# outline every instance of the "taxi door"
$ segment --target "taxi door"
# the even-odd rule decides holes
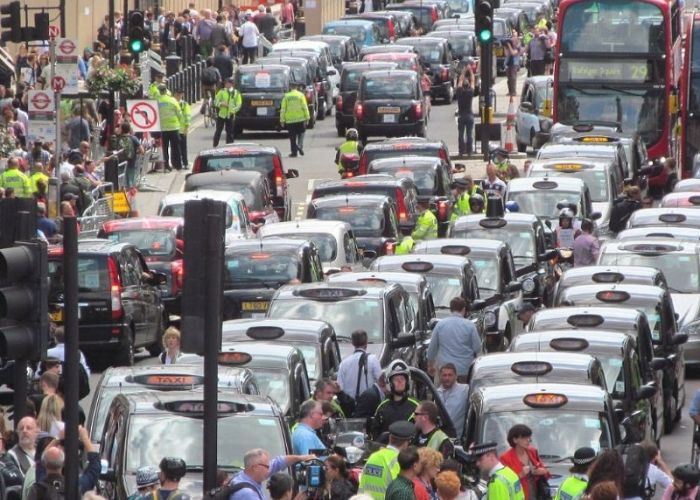
[[[639,359],[633,350],[629,349],[625,354],[623,365],[624,377],[628,384],[622,383],[625,387],[625,400],[624,405],[628,411],[628,415],[632,418],[632,425],[635,430],[636,434],[634,441],[643,441],[654,442],[659,435],[654,425],[654,414],[652,406],[652,398],[642,398],[638,396],[644,383],[644,379],[641,368]],[[620,380],[616,381],[612,392],[615,399],[619,388]]]
[[[411,365],[415,365],[416,347],[416,328],[415,313],[406,294],[395,293],[387,301],[389,317],[389,328],[391,335],[390,345],[391,347],[391,359],[402,359]]]
[[[121,404],[113,404],[105,423],[100,450],[100,458],[107,463],[107,471],[101,475],[102,492],[106,498],[125,498],[129,495],[123,482],[124,474],[123,468],[126,421],[127,411]]]
[[[499,311],[498,325],[499,331],[504,333],[509,342],[523,330],[523,326],[522,322],[518,320],[516,312],[523,302],[522,286],[516,275],[515,267],[511,252],[504,248],[500,249],[499,261],[501,280],[500,288],[501,300]]]

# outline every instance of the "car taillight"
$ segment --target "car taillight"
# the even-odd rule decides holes
[[[367,172],[368,160],[367,156],[363,155],[361,155],[360,160],[359,167],[358,169],[359,175],[365,175]]]
[[[283,171],[280,157],[274,154],[273,159],[273,165],[274,171],[275,181],[277,192],[277,196],[283,196],[284,182],[285,177]]]
[[[193,166],[192,173],[200,173],[202,168],[202,158],[198,157],[194,160]]]
[[[362,103],[356,103],[354,109],[354,113],[355,117],[359,120],[362,120],[364,117],[364,108]]]
[[[445,200],[441,200],[438,204],[438,215],[440,220],[445,220],[447,219],[448,211],[448,202]]]
[[[422,117],[422,104],[420,103],[414,103],[412,107],[415,119],[421,119]]]
[[[110,283],[111,312],[113,320],[119,320],[122,316],[121,285],[116,263],[113,257],[108,257],[108,271]]]
[[[313,103],[313,92],[312,90],[308,90],[307,89],[306,94],[307,103]]]
[[[396,191],[397,204],[398,208],[399,221],[403,222],[407,220],[408,216],[403,191],[399,188],[397,188]]]
[[[388,22],[388,27],[389,37],[391,40],[395,39],[396,33],[395,35],[395,30],[394,23],[392,19],[389,19]]]
[[[442,81],[447,81],[449,78],[449,70],[446,68],[442,68],[440,74],[440,76]]]
[[[434,6],[431,10],[431,18],[433,23],[437,22],[438,20],[438,15],[437,10]]]
[[[342,112],[343,108],[343,99],[341,95],[338,95],[336,99],[336,105],[337,111]]]
[[[395,251],[396,243],[394,242],[386,242],[384,246],[385,248],[385,255],[393,255]]]
[[[176,295],[182,288],[183,284],[183,260],[179,259],[171,262],[171,271],[172,279],[171,284],[172,296]]]

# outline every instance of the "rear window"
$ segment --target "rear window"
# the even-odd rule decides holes
[[[259,211],[264,209],[264,205],[261,193],[255,192],[249,184],[213,184],[211,185],[198,186],[201,189],[223,191],[232,191],[241,194],[244,198],[246,205],[250,210]],[[189,189],[189,191],[195,191],[198,189]]]
[[[273,153],[253,153],[247,151],[240,155],[233,154],[230,156],[215,156],[202,158],[202,163],[201,172],[206,172],[226,170],[256,171],[268,176],[274,170]]]
[[[145,257],[162,257],[172,255],[176,249],[176,243],[174,231],[168,230],[151,229],[145,230],[118,231],[105,235],[110,241],[131,243],[137,247]]]
[[[436,181],[436,172],[432,167],[414,166],[406,165],[398,167],[394,166],[382,168],[371,167],[371,173],[385,173],[398,179],[405,178],[409,178],[416,184],[419,195],[431,195],[435,189]]]
[[[340,185],[328,188],[319,189],[316,193],[316,198],[338,194],[350,193],[365,194],[379,194],[388,196],[395,200],[396,192],[395,194],[396,187],[393,186],[381,185],[366,184],[361,186],[347,185]]]
[[[442,62],[442,54],[443,56],[442,46],[437,44],[416,44],[415,49],[419,54],[423,61],[430,63],[437,64]]]
[[[259,91],[282,92],[288,88],[288,74],[282,71],[259,70],[261,71],[247,71],[239,73],[238,89],[242,92],[251,91]]]
[[[343,35],[349,36],[353,38],[356,42],[362,44],[365,40],[366,29],[364,27],[345,25],[340,25],[336,26],[328,26],[324,27],[323,32],[324,34]]]
[[[381,236],[384,231],[384,220],[382,210],[377,206],[342,206],[340,207],[321,207],[317,208],[315,218],[323,220],[339,220],[349,223],[358,237],[374,237]]]
[[[225,262],[224,285],[228,287],[255,287],[256,284],[270,287],[286,283],[293,279],[298,278],[299,262],[299,256],[294,252],[268,252],[264,250],[251,253],[240,253],[239,249],[234,252],[227,252],[225,256]]]
[[[417,89],[416,81],[415,77],[398,77],[395,75],[388,74],[381,76],[373,76],[370,78],[365,78],[362,83],[362,92],[364,99],[412,99],[416,97]]]
[[[356,91],[359,87],[360,79],[362,75],[367,69],[353,69],[349,70],[343,70],[341,77],[341,88],[346,91]]]
[[[363,155],[367,157],[367,162],[368,164],[374,160],[386,158],[396,158],[404,156],[422,156],[426,157],[439,158],[438,150],[433,148],[412,148],[410,145],[408,148],[384,149],[371,149],[363,151]]]
[[[78,282],[79,292],[100,292],[107,291],[110,285],[107,264],[107,256],[78,256]],[[64,270],[62,257],[57,259],[50,259],[48,262],[48,269],[51,291],[62,291],[64,284]]]
[[[321,261],[327,262],[332,261],[337,257],[337,243],[333,235],[321,233],[300,233],[285,234],[276,234],[265,237],[268,238],[278,238],[293,239],[303,241],[309,240],[314,243],[318,250]]]

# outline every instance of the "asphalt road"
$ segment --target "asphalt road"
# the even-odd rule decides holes
[[[336,135],[334,116],[330,116],[322,121],[318,121],[315,129],[307,131],[305,141],[305,157],[289,158],[290,146],[286,134],[268,133],[246,133],[237,141],[260,142],[277,146],[285,156],[284,167],[299,169],[300,177],[289,181],[293,205],[292,218],[304,218],[305,210],[313,186],[321,180],[338,178],[334,162],[335,149],[343,140]],[[689,459],[692,429],[692,423],[687,416],[687,409],[693,396],[700,388],[698,375],[691,372],[686,384],[686,403],[682,420],[672,434],[662,438],[662,452],[668,464],[672,467]],[[137,205],[141,215],[152,215],[156,213],[159,201],[165,193],[180,192],[187,172],[173,172],[166,174],[149,174],[143,179],[158,191],[150,192],[140,191],[137,197]],[[433,105],[428,128],[428,137],[444,139],[452,152],[457,151],[457,135],[454,115],[455,105],[440,104]],[[195,115],[188,139],[190,166],[197,152],[212,147],[213,128],[204,128],[201,116]],[[506,96],[505,79],[499,77],[496,86],[496,120],[503,120],[508,106],[508,100]],[[463,161],[467,167],[467,172],[477,178],[484,177],[485,163],[478,158]],[[157,362],[143,351],[139,356],[137,364],[153,364]],[[99,373],[91,375],[91,385],[95,387],[99,378]],[[87,412],[90,404],[90,396],[81,403]],[[199,109],[199,103],[192,106],[196,113]],[[523,158],[513,161],[522,166]]]

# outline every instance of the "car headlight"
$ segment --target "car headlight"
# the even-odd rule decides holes
[[[497,312],[489,310],[491,311],[486,311],[484,314],[484,323],[486,327],[490,329],[495,327],[497,324],[498,319],[496,313]]]
[[[679,333],[686,334],[690,336],[696,336],[700,335],[700,320],[695,320],[685,325],[680,329]]]
[[[536,287],[536,283],[534,279],[532,278],[528,278],[522,281],[522,289],[527,293],[531,293],[535,291]]]

